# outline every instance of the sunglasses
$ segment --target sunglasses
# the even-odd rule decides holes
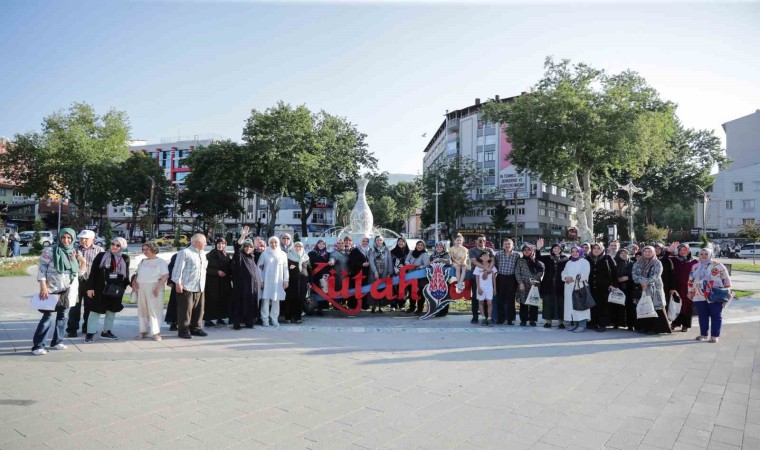
[[[119,243],[113,242],[109,245],[114,246],[121,248],[121,245]]]

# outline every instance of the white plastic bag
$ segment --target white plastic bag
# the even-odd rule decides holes
[[[78,300],[79,290],[79,283],[78,278],[74,278],[76,279],[72,282],[68,291],[68,306],[71,307],[75,306]]]
[[[537,286],[532,286],[528,294],[524,303],[526,305],[539,307],[541,300],[539,290]]]
[[[645,293],[638,302],[636,310],[637,319],[650,318],[656,318],[657,314],[655,310],[651,296]]]
[[[613,288],[610,292],[608,298],[608,302],[611,303],[624,306],[626,299],[625,293],[621,290],[617,288]]]
[[[674,321],[681,312],[682,304],[680,297],[676,294],[671,294],[670,301],[668,305],[667,313],[669,321]]]

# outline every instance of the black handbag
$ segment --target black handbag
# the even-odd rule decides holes
[[[592,297],[588,284],[583,285],[585,286],[580,287],[580,274],[576,277],[574,289],[572,295],[573,309],[577,311],[584,311],[596,306],[595,302]]]
[[[120,274],[110,274],[106,281],[102,294],[107,297],[116,298],[122,298],[125,292],[126,287],[124,281],[124,277]],[[115,276],[112,278],[109,276]]]

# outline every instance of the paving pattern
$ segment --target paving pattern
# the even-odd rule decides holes
[[[81,337],[67,340],[68,349],[37,357],[30,355],[31,335],[40,315],[26,308],[33,279],[0,277],[0,449],[284,448],[335,449],[413,448],[434,449],[671,448],[760,449],[760,324],[740,320],[753,315],[736,309],[719,345],[694,342],[695,332],[653,337],[622,331],[574,334],[556,329],[470,326],[466,314],[422,322],[403,314],[346,318],[337,315],[309,318],[300,326],[250,330],[210,329],[208,337],[181,341],[167,332],[162,342],[132,340],[138,329],[134,308],[126,308],[118,317],[114,332],[122,339],[85,345]],[[760,310],[749,300],[746,308]]]

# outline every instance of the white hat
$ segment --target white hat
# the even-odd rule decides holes
[[[80,232],[77,237],[78,238],[94,239],[96,237],[94,232],[92,230],[86,229]]]

